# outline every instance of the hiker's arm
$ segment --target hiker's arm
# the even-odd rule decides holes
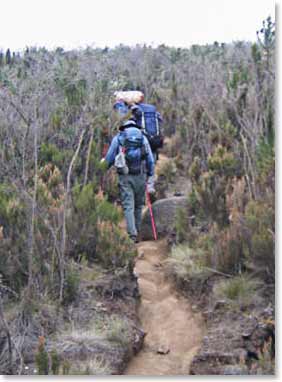
[[[118,146],[119,148],[118,142],[118,138],[119,137],[115,136],[112,141],[107,153],[105,157],[105,161],[107,162],[109,168],[114,164],[115,158],[118,152]]]
[[[159,123],[163,123],[163,119],[160,113],[158,112],[156,112]]]
[[[147,136],[143,136],[145,148],[146,156],[146,165],[147,175],[150,177],[154,175],[154,158],[151,149],[150,145],[146,137]]]

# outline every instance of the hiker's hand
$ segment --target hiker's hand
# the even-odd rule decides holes
[[[148,192],[150,195],[154,195],[156,191],[154,187],[152,186],[148,186],[147,188]]]
[[[100,160],[99,165],[99,171],[100,169],[102,173],[103,171],[103,173],[107,171],[108,167],[108,163],[107,162],[104,158]]]
[[[149,176],[147,180],[147,189],[149,194],[154,194],[156,191],[154,187],[154,176]]]

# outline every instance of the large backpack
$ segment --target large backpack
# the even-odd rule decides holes
[[[119,139],[119,143],[125,155],[126,163],[128,167],[130,174],[136,175],[141,173],[142,167],[142,162],[145,157],[145,149],[143,137],[143,134],[141,130],[135,127],[128,127],[121,133]]]
[[[132,107],[132,111],[136,120],[137,125],[143,128],[145,134],[149,141],[152,151],[155,151],[163,146],[163,137],[161,133],[160,126],[160,116],[156,109],[156,107],[152,105],[143,103],[140,103]]]

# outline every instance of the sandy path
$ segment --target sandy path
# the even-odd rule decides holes
[[[155,242],[151,241],[143,242],[138,245],[138,250],[139,254],[145,254],[141,258],[137,260],[135,270],[138,276],[138,280],[141,296],[141,302],[139,310],[139,315],[143,329],[147,333],[143,348],[132,360],[128,366],[124,374],[129,375],[180,375],[189,374],[189,365],[199,346],[203,335],[203,328],[200,316],[192,313],[189,302],[176,294],[170,282],[166,280],[163,268],[163,262],[167,250],[166,245],[164,240]],[[162,352],[168,354],[159,354],[158,351]]]

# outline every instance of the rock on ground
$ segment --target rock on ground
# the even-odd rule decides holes
[[[162,238],[169,234],[173,232],[177,215],[177,211],[187,207],[187,197],[171,197],[169,198],[163,199],[156,201],[153,205],[153,213],[155,221],[158,237]],[[154,240],[149,209],[147,208],[143,215],[141,227],[141,234],[142,240]]]

